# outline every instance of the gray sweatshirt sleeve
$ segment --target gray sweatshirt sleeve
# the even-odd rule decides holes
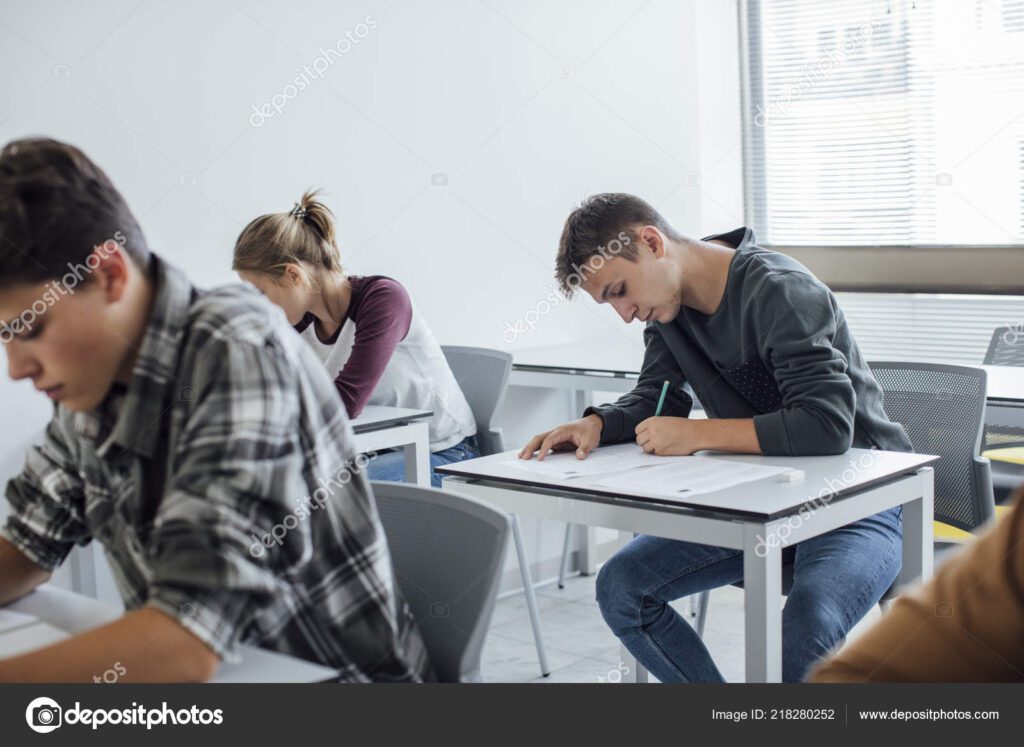
[[[608,444],[634,440],[636,426],[645,419],[654,416],[664,383],[669,380],[669,386],[661,416],[688,417],[692,406],[692,399],[682,388],[685,381],[679,366],[660,332],[652,323],[644,330],[645,354],[640,374],[635,388],[618,399],[615,403],[587,408],[582,415],[598,414],[603,420],[601,444]]]
[[[845,324],[833,294],[820,282],[801,273],[784,273],[771,276],[750,300],[752,305],[750,317],[756,326],[759,354],[774,374],[775,382],[782,398],[782,406],[778,411],[754,416],[755,429],[763,453],[767,455],[823,455],[843,453],[851,447],[854,429],[856,398],[853,384],[847,373],[848,360],[833,344],[838,324]]]

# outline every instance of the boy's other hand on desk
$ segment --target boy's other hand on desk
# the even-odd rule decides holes
[[[583,418],[563,425],[550,431],[534,436],[518,455],[520,459],[531,459],[536,451],[539,462],[550,452],[561,452],[575,450],[577,458],[584,459],[595,448],[599,445],[603,424],[602,419],[596,415],[589,415]]]

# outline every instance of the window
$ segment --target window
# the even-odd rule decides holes
[[[1020,282],[1021,254],[1015,249],[1024,245],[1024,0],[846,0],[842,4],[815,0],[746,0],[741,7],[741,36],[745,57],[745,187],[748,218],[765,244],[787,249],[815,248],[817,261],[826,263],[830,247],[880,248],[935,247],[986,248],[995,264],[979,269],[977,279],[991,278],[990,288]],[[962,279],[962,269],[957,276],[937,284],[954,289]],[[911,288],[910,280],[895,285]]]

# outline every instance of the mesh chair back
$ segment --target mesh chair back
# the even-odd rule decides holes
[[[994,510],[990,483],[986,486],[977,466],[983,428],[986,391],[986,373],[983,369],[959,366],[902,362],[871,362],[870,367],[884,394],[884,408],[890,419],[903,425],[916,452],[942,456],[935,466],[935,519],[968,531],[973,530],[991,517]]]
[[[1000,327],[994,330],[983,364],[992,365],[1018,367],[1024,367],[1024,327]]]
[[[456,493],[400,483],[372,482],[372,487],[389,547],[398,585],[410,608],[425,642],[434,671],[442,682],[481,682],[480,661],[484,640],[492,615],[511,531],[507,515],[485,503]]]
[[[492,425],[493,416],[504,398],[512,365],[512,355],[506,352],[485,348],[453,346],[441,346],[449,365],[473,412],[477,425],[477,441],[481,454],[485,456],[505,450],[502,431]]]

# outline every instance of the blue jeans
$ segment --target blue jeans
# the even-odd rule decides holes
[[[379,453],[367,466],[367,475],[370,480],[381,481],[404,482],[405,478],[405,470],[404,451],[399,449]],[[476,445],[475,437],[468,437],[458,444],[442,451],[431,453],[430,457],[431,475],[431,485],[436,488],[441,488],[442,475],[435,472],[434,468],[443,465],[479,457],[480,453]]]
[[[601,569],[597,579],[597,600],[606,623],[638,661],[662,682],[724,682],[701,638],[669,604],[673,600],[743,580],[742,551],[641,535],[613,556]],[[783,550],[783,563],[794,563],[794,581],[782,612],[782,673],[784,682],[801,682],[815,662],[832,650],[876,603],[895,580],[902,566],[902,508],[893,508]]]

